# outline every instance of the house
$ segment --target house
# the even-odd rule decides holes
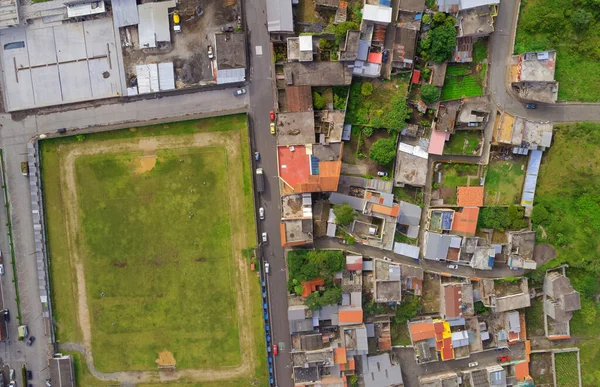
[[[462,102],[459,112],[456,118],[454,129],[457,130],[480,130],[484,129],[488,122],[491,106],[488,97],[474,97],[466,100]]]
[[[541,164],[542,156],[542,151],[538,150],[532,150],[528,160],[527,168],[526,173],[525,180],[522,191],[521,205],[525,207],[532,207],[533,205],[537,183],[537,180]]]
[[[432,128],[439,132],[450,133],[454,133],[454,129],[456,122],[458,112],[461,108],[462,102],[461,100],[454,100],[450,101],[445,101],[439,102],[434,122]]]
[[[283,113],[288,113],[312,111],[313,110],[312,91],[310,86],[288,86],[284,88],[285,102],[285,110],[280,110],[279,115]],[[305,116],[304,120],[310,120],[309,116]],[[310,125],[307,123],[307,127],[315,126],[314,124]],[[303,145],[308,142],[302,142]],[[314,139],[314,133],[312,133],[313,137]]]
[[[292,62],[284,64],[284,78],[287,86],[295,85],[300,86],[306,85],[309,86],[350,86],[352,79],[352,68],[343,62],[319,61],[321,62]]]
[[[424,278],[423,269],[419,267],[407,266],[402,266],[402,270],[403,276],[402,275],[403,284],[402,289],[408,293],[412,293],[417,296],[422,296],[423,280]]]
[[[544,291],[544,312],[548,318],[548,322],[546,328],[546,336],[551,340],[570,338],[570,326],[569,322],[574,311],[581,309],[580,293],[575,291],[565,273],[565,269],[563,266],[561,270],[547,272],[544,281],[543,289]]]
[[[458,27],[457,30],[457,38],[469,37],[474,38],[479,38],[487,36],[494,31],[494,18],[497,14],[497,4],[490,4],[459,11],[456,18]]]
[[[311,35],[303,35],[296,37],[287,37],[287,55],[288,61],[311,62],[313,59],[313,39]]]
[[[418,206],[414,204],[408,203],[400,200],[399,213],[397,219],[398,224],[397,229],[402,233],[410,238],[417,238],[418,236],[420,225],[422,209]]]
[[[246,42],[245,33],[241,32],[227,32],[225,33],[216,33],[215,38],[216,76],[217,84],[238,83],[245,82],[246,67],[247,65],[245,48]]]
[[[468,207],[454,213],[454,220],[452,224],[452,230],[455,234],[465,236],[474,236],[476,232],[478,220],[479,212],[479,207]]]
[[[488,381],[490,387],[507,387],[507,374],[505,369],[500,365],[493,365],[495,366],[485,367],[488,375]]]
[[[449,320],[461,319],[465,316],[474,315],[473,292],[473,287],[471,284],[452,283],[448,284],[441,284],[440,299],[440,314],[444,319]]]
[[[346,258],[346,270],[349,271],[362,271],[363,261],[363,257],[359,255],[347,255]]]
[[[428,375],[419,377],[419,387],[459,387],[459,378],[456,372],[450,371],[442,374]]]
[[[280,146],[277,148],[279,165],[279,175],[282,186],[282,191],[291,193],[314,192],[325,192],[336,191],[338,186],[341,170],[341,158],[343,145],[340,143],[327,145],[315,144],[311,144],[296,146]]]
[[[379,24],[388,25],[392,20],[392,9],[390,6],[382,5],[381,3],[377,4],[369,4],[365,3],[362,12],[363,16],[362,20]]]
[[[361,356],[361,370],[363,377],[365,387],[399,386],[403,386],[402,372],[401,371],[400,364],[395,364],[391,362],[390,355],[389,353],[385,353],[375,356]]]
[[[500,2],[500,0],[437,0],[438,9],[439,11],[455,15],[460,11],[474,8],[479,7],[486,5],[498,5]]]
[[[56,355],[49,360],[50,376],[50,382],[52,386],[63,387],[75,387],[75,379],[73,361],[71,355],[54,354]]]
[[[412,28],[408,28],[403,25],[398,25],[396,28],[395,39],[393,48],[392,65],[394,68],[403,69],[411,69],[413,66],[414,57],[415,57],[418,29]]]
[[[313,243],[313,224],[312,201],[310,192],[309,193],[297,194],[285,195],[281,197],[282,203],[282,220],[280,226],[281,243],[283,247],[289,247],[305,245]]]
[[[442,62],[444,63],[434,63],[431,69],[430,83],[433,85],[440,87],[443,87],[445,79],[445,77],[447,69],[447,62]]]
[[[342,61],[354,61],[358,59],[359,50],[360,42],[360,31],[353,30],[349,30],[346,34],[344,45],[340,47],[339,60]],[[368,45],[367,48],[368,51]]]
[[[479,283],[481,300],[485,306],[491,308],[493,313],[500,313],[529,307],[531,303],[530,298],[527,278],[521,278],[515,282],[503,280],[482,279]]]
[[[266,6],[267,8],[267,27],[269,33],[294,33],[294,28],[292,6],[292,0],[267,0]]]
[[[508,259],[508,264],[510,268],[517,269],[534,270],[537,268],[537,264],[533,259],[533,254],[535,247],[536,235],[536,231],[507,231],[508,249],[509,256]]]
[[[424,235],[423,252],[423,257],[426,259],[439,261],[442,260],[446,260],[451,243],[453,237],[448,234],[442,234],[426,231]]]
[[[278,113],[276,118],[277,136],[277,142],[279,146],[287,146],[311,144],[315,142],[315,117],[314,113],[311,109],[306,111]]]
[[[408,185],[419,187],[423,187],[426,182],[428,166],[428,152],[419,145],[411,145],[404,142],[400,142],[397,151],[394,178],[394,185],[401,187]]]
[[[499,124],[495,126],[491,144],[498,145],[503,145],[511,147],[514,154],[519,154],[526,155],[532,150],[538,150],[543,151],[550,147],[552,139],[552,123],[546,122],[531,121],[521,117],[511,115],[507,113],[501,113]]]
[[[484,192],[484,186],[471,186],[469,187],[457,187],[457,205],[463,207],[479,207],[483,206]]]
[[[398,265],[394,265],[382,260],[375,260],[375,278],[374,285],[375,301],[382,303],[401,302],[401,267]]]
[[[430,141],[428,151],[429,154],[442,155],[445,146],[445,142],[450,139],[450,133],[446,132],[442,132],[434,129],[431,133]]]
[[[478,246],[475,248],[470,261],[470,265],[473,269],[484,270],[492,270],[495,260],[496,251],[494,247],[487,245],[482,246]]]
[[[559,83],[555,81],[556,51],[531,52],[512,56],[511,60],[510,75],[511,89],[514,94],[525,100],[552,103],[557,101]]]

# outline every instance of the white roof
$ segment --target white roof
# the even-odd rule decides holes
[[[158,64],[159,89],[162,91],[175,89],[174,66],[173,62],[164,62]]]
[[[399,243],[395,242],[394,245],[394,253],[410,257],[414,259],[418,259],[419,255],[420,248],[417,246],[415,246],[403,243]]]
[[[152,93],[160,91],[158,75],[158,67],[156,63],[136,65],[136,72],[138,83],[138,89],[140,94]]]
[[[149,3],[138,5],[139,23],[139,39],[141,48],[153,48],[157,47],[157,42],[171,42],[168,9],[176,6],[175,0],[171,0],[169,1],[165,1]]]
[[[217,70],[217,84],[236,83],[240,83],[245,81],[245,68],[237,68],[233,69],[229,69]]]
[[[399,150],[405,153],[407,153],[424,159],[428,159],[428,152],[424,150],[419,146],[415,146],[411,145],[401,142],[399,145]]]
[[[308,35],[302,35],[304,36],[299,36],[299,45],[300,51],[311,51],[311,53],[313,48],[312,41],[312,36]]]
[[[116,27],[120,28],[125,26],[136,25],[139,23],[139,18],[137,5],[136,0],[111,0],[111,4],[113,16],[113,21]]]
[[[291,0],[267,0],[267,12],[268,32],[294,32],[292,6]]]
[[[460,10],[464,10],[486,5],[499,4],[501,0],[460,0]]]
[[[387,6],[377,5],[365,4],[363,8],[363,20],[373,21],[379,23],[390,23],[392,19],[392,8]]]
[[[106,11],[104,1],[98,1],[100,2],[88,3],[84,3],[72,5],[67,5],[67,17],[69,18],[85,16],[103,13]]]

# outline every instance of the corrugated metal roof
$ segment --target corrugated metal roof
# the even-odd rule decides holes
[[[390,23],[392,19],[392,8],[387,6],[377,5],[365,4],[363,8],[363,20],[373,21],[379,23]]]
[[[418,246],[414,246],[403,243],[396,243],[398,242],[394,243],[394,253],[401,255],[410,257],[414,259],[418,259],[419,255],[420,248]]]
[[[173,62],[164,62],[158,64],[158,69],[159,87],[161,91],[170,90],[175,90],[174,66]]]
[[[159,92],[160,90],[158,76],[158,67],[156,63],[136,65],[136,72],[138,84],[138,89],[140,94]]]
[[[351,137],[351,130],[352,126],[350,124],[346,124],[343,126],[343,130],[341,139],[344,141],[350,141]]]
[[[460,10],[464,10],[486,5],[499,4],[501,0],[460,0],[459,2],[460,6]]]
[[[370,46],[369,42],[360,39],[358,49],[357,60],[361,61],[365,61],[367,60]]]
[[[532,150],[530,154],[528,164],[524,186],[522,195],[521,206],[529,206],[533,205],[538,174],[541,163],[542,155],[542,151],[536,150]]]
[[[136,25],[139,23],[139,17],[137,4],[136,0],[111,0],[113,16],[113,21],[114,25],[118,28],[127,26]]]
[[[267,0],[267,14],[268,32],[294,32],[292,4],[291,0]]]
[[[355,197],[334,192],[330,196],[329,200],[331,204],[342,204],[347,203],[354,209],[362,212],[364,208],[365,204],[365,200]]]
[[[170,42],[171,39],[168,12],[169,8],[174,8],[176,4],[175,0],[165,1],[149,3],[138,5],[139,25],[138,29],[139,33],[140,47],[143,48],[153,48],[157,47],[157,42]]]
[[[234,69],[229,69],[217,70],[217,84],[236,83],[240,83],[245,81],[245,68],[238,68]]]

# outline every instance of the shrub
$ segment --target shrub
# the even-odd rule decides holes
[[[381,165],[387,165],[391,163],[395,157],[396,153],[396,144],[393,138],[384,138],[378,140],[372,145],[369,157],[374,161]]]
[[[353,221],[357,214],[351,206],[347,203],[340,204],[334,205],[333,212],[336,218],[335,220],[337,225],[345,225]]]
[[[550,215],[548,211],[543,205],[539,204],[534,206],[531,217],[532,222],[537,225],[544,223],[545,221],[549,219],[549,215]]]
[[[325,100],[321,94],[315,91],[314,93],[313,91],[313,106],[315,110],[322,110],[325,106]]]
[[[361,95],[366,96],[370,96],[372,93],[374,88],[372,83],[370,82],[362,82],[361,87]]]
[[[436,85],[426,84],[422,86],[421,91],[421,97],[424,102],[429,105],[439,100],[439,89]]]
[[[362,127],[362,134],[366,136],[366,137],[370,137],[372,136],[374,132],[374,128],[373,127],[369,127],[365,126],[366,127]]]
[[[422,19],[422,23],[425,24],[429,24],[431,21],[431,16],[428,14],[424,14],[426,15],[423,15]]]

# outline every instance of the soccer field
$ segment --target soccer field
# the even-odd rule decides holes
[[[249,377],[261,381],[264,377],[264,346],[258,281],[250,277],[248,260],[242,256],[242,249],[254,246],[255,237],[248,141],[244,115],[224,125],[214,118],[211,126],[204,121],[192,121],[117,132],[88,135],[84,138],[52,140],[41,146],[53,299],[58,339],[62,342],[81,342],[92,350],[94,367],[100,372],[155,371],[159,365],[176,364],[177,370],[187,371],[185,379],[203,380]],[[145,374],[144,382],[154,381]]]

